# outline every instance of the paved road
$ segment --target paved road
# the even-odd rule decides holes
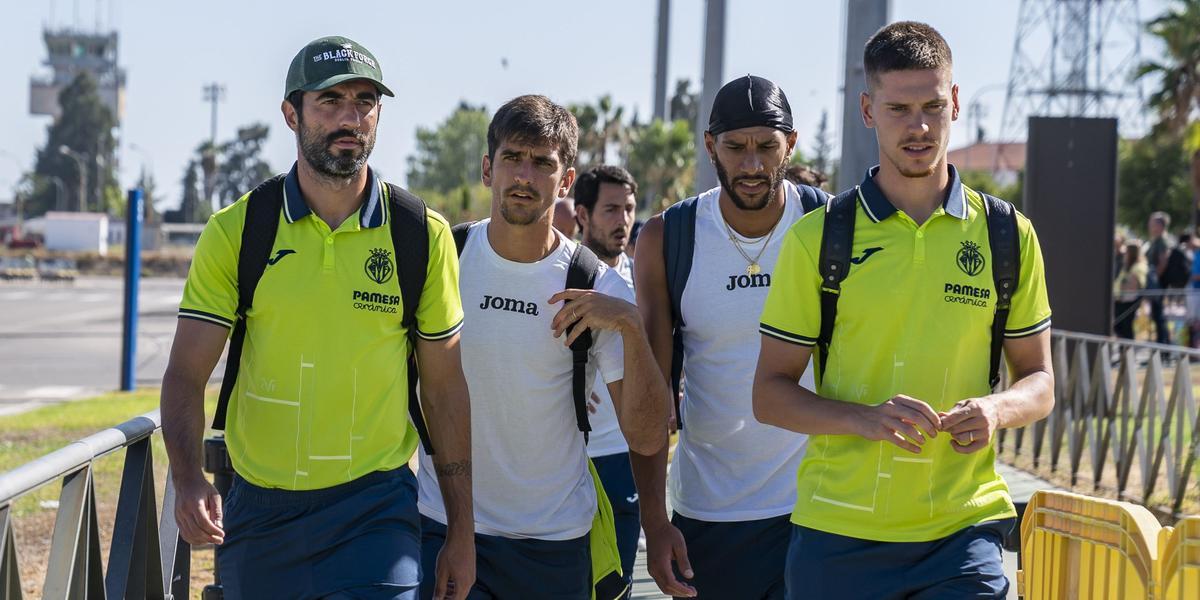
[[[123,282],[120,278],[82,278],[73,283],[27,282],[0,282],[0,415],[19,412],[42,404],[92,395],[119,388],[120,377]],[[142,279],[140,291],[139,328],[136,378],[138,385],[158,385],[165,369],[176,320],[175,316],[183,286],[183,279]]]

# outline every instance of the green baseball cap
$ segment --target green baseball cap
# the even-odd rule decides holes
[[[382,73],[379,63],[371,53],[356,42],[342,36],[329,36],[314,40],[306,45],[293,59],[288,70],[284,98],[298,90],[313,91],[326,89],[350,80],[364,79],[373,83],[381,94],[394,97],[393,92],[382,83]]]

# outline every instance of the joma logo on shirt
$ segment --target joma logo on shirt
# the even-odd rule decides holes
[[[536,302],[519,300],[515,299],[488,295],[484,295],[483,301],[480,305],[481,310],[493,309],[519,313],[534,316],[539,316],[538,306]]]
[[[771,281],[771,277],[769,273],[762,273],[751,275],[730,275],[728,285],[724,288],[728,291],[732,291],[736,289],[766,287],[770,287]]]

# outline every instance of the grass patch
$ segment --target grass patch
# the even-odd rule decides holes
[[[17,415],[0,417],[0,472],[5,472],[59,449],[75,441],[158,408],[160,390],[149,389],[126,393],[113,393],[90,399],[56,404]],[[18,555],[18,568],[24,594],[28,597],[41,597],[61,483],[59,479],[14,500],[11,511]],[[92,468],[103,559],[107,562],[125,452],[120,450],[93,461]],[[205,584],[212,582],[212,551],[197,548],[192,554],[192,597],[197,597]],[[160,512],[168,462],[161,434],[155,434],[152,441],[157,507]],[[215,406],[215,396],[211,393],[206,402],[206,412],[210,414]]]

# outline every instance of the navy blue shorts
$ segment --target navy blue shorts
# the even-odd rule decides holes
[[[226,600],[273,598],[315,599],[320,598],[415,600],[420,577],[419,514],[416,507],[416,479],[407,466],[390,471],[372,473],[345,484],[320,490],[296,491],[259,488],[236,476],[224,506],[225,542],[218,548],[217,563]]]
[[[641,527],[640,522],[638,495],[634,482],[628,452],[598,457],[592,459],[613,510],[617,544],[620,556],[622,569],[626,582],[631,584]]]
[[[696,577],[687,581],[676,570],[676,578],[695,587],[699,600],[723,600],[732,598],[750,600],[783,600],[785,591],[784,570],[791,530],[790,515],[758,520],[730,522],[712,522],[696,520],[674,513],[672,523],[682,532],[687,545],[688,557]]]
[[[555,541],[532,539],[516,539],[494,536],[475,534],[476,554],[476,582],[467,596],[468,600],[591,600],[591,563],[588,535],[571,540]],[[420,599],[431,600],[436,582],[436,559],[445,542],[446,526],[422,515],[422,568],[424,575],[420,588]]]
[[[956,600],[966,598],[1004,599],[1010,587],[1002,565],[1002,542],[1015,523],[1015,519],[1004,519],[968,527],[946,538],[925,542],[882,542],[846,537],[799,526],[794,526],[787,562],[786,576],[789,600],[837,598],[846,600],[871,599]]]

